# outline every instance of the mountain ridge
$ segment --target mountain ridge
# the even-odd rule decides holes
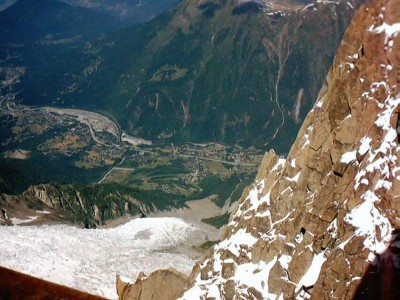
[[[97,1],[89,0],[61,0],[61,1],[73,6],[85,7],[94,10],[100,11],[109,14],[130,25],[132,25],[145,22],[153,18],[165,10],[177,4],[181,0],[165,0],[154,3],[153,1],[143,0],[126,1],[126,0],[115,1],[105,0],[95,0]]]
[[[50,0],[41,0],[37,1],[25,0],[19,0],[11,6],[0,12],[0,64],[2,74],[8,70],[21,69],[28,73],[36,69],[38,74],[59,55],[76,47],[83,44],[87,40],[92,39],[100,35],[120,28],[124,26],[120,21],[111,16],[98,12],[83,8],[73,7],[61,2]],[[19,89],[23,88],[23,85],[16,85],[15,88]]]
[[[215,249],[214,257],[200,265],[201,275],[192,277],[195,290],[215,275],[218,279],[218,260],[222,262],[221,285],[215,284],[208,286],[208,292],[234,295],[250,295],[251,289],[241,285],[236,281],[232,286],[227,271],[229,266],[238,271],[259,261],[267,275],[268,282],[262,290],[252,285],[259,292],[280,295],[284,298],[352,298],[361,293],[368,294],[375,286],[368,285],[364,291],[357,290],[362,278],[368,275],[368,266],[373,263],[383,269],[393,267],[392,272],[396,272],[396,247],[392,242],[397,236],[391,231],[397,228],[398,204],[393,198],[398,194],[398,143],[395,131],[398,116],[395,109],[399,103],[397,68],[398,46],[399,38],[389,29],[385,40],[385,32],[378,29],[383,20],[391,23],[399,20],[398,1],[372,1],[359,10],[347,32],[313,110],[309,114],[285,162],[279,160],[274,154],[270,153],[265,157],[264,164],[253,189],[249,193],[232,216],[224,236],[225,240]],[[395,286],[396,278],[392,277],[384,297],[388,299],[396,295]],[[377,82],[382,82],[378,92],[376,88]],[[248,242],[241,245],[240,236]],[[381,159],[381,152],[389,159]],[[387,258],[379,258],[385,252]],[[182,298],[190,298],[189,292]]]
[[[98,34],[100,32],[115,30],[122,25],[114,18],[107,15],[84,8],[74,7],[59,1],[49,0],[41,0],[37,1],[27,0],[18,0],[15,4],[5,10],[0,12],[0,17],[2,18],[0,36],[3,42],[12,43],[28,43],[42,38],[47,34],[59,35],[58,32],[62,33],[62,38],[72,38],[77,36]],[[97,28],[102,25],[103,29]]]
[[[109,221],[129,216],[138,216],[143,217],[156,211],[169,210],[177,208],[187,207],[182,201],[157,201],[157,197],[162,197],[162,193],[157,194],[138,190],[131,188],[113,184],[93,185],[79,186],[81,185],[65,185],[50,183],[31,186],[23,193],[17,196],[16,195],[0,194],[0,207],[4,214],[0,216],[0,225],[13,225],[12,218],[22,219],[26,222],[34,224],[38,222],[63,223],[72,223],[87,228],[94,228],[104,225]],[[37,212],[49,210],[52,213],[39,213]],[[36,219],[40,216],[39,220]]]
[[[224,230],[219,243],[193,269],[180,299],[394,299],[398,299],[399,269],[400,170],[399,163],[400,151],[398,133],[400,97],[399,85],[400,81],[400,0],[376,0],[367,3],[359,9],[347,31],[315,104],[306,118],[286,159],[281,158],[272,150],[266,154],[254,183],[243,195]],[[135,285],[142,285],[146,278],[142,278]]]

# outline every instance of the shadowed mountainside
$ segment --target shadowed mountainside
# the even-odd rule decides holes
[[[218,141],[230,144],[238,143],[276,149],[280,153],[287,152],[304,117],[311,107],[323,80],[331,64],[338,45],[355,9],[363,0],[312,3],[307,5],[294,1],[287,1],[283,4],[277,1],[244,2],[233,0],[198,1],[186,0],[173,9],[142,26],[130,28],[97,40],[58,58],[48,69],[27,74],[22,98],[25,104],[39,105],[74,106],[110,112],[116,117],[123,129],[133,135],[156,141],[178,142],[183,141]]]

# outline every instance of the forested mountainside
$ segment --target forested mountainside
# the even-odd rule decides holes
[[[24,104],[75,107],[108,112],[116,118],[123,129],[132,135],[149,139],[154,142],[211,141],[276,149],[280,153],[286,153],[295,139],[296,132],[313,102],[330,66],[344,32],[355,10],[362,1],[313,1],[309,3],[290,1],[283,3],[276,1],[203,1],[185,0],[173,9],[143,25],[126,29],[100,38],[60,57],[43,70],[27,73],[24,77],[23,90],[18,99]]]

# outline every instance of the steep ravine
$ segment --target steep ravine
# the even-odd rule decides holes
[[[178,280],[186,282],[186,289],[176,293],[184,299],[400,299],[399,285],[400,215],[399,115],[400,47],[400,0],[374,0],[359,9],[347,31],[313,109],[309,112],[286,159],[280,158],[272,150],[266,154],[254,183],[243,196],[224,231],[221,240],[203,260],[196,265],[187,281],[183,276]],[[129,297],[129,290],[145,288],[147,280],[144,275],[134,284],[120,289],[120,299],[156,299],[153,297]],[[157,290],[157,281],[152,274],[152,289]]]

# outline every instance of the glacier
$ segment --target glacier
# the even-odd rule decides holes
[[[179,253],[174,253],[174,249],[199,235],[199,228],[178,218],[172,217],[165,217],[161,218],[145,218],[132,220],[125,224],[113,228],[91,229],[83,229],[68,225],[18,226],[0,227],[0,265],[47,280],[116,300],[115,278],[118,273],[135,279],[141,270],[148,273],[157,269],[172,267],[188,275],[195,262],[195,258]]]

